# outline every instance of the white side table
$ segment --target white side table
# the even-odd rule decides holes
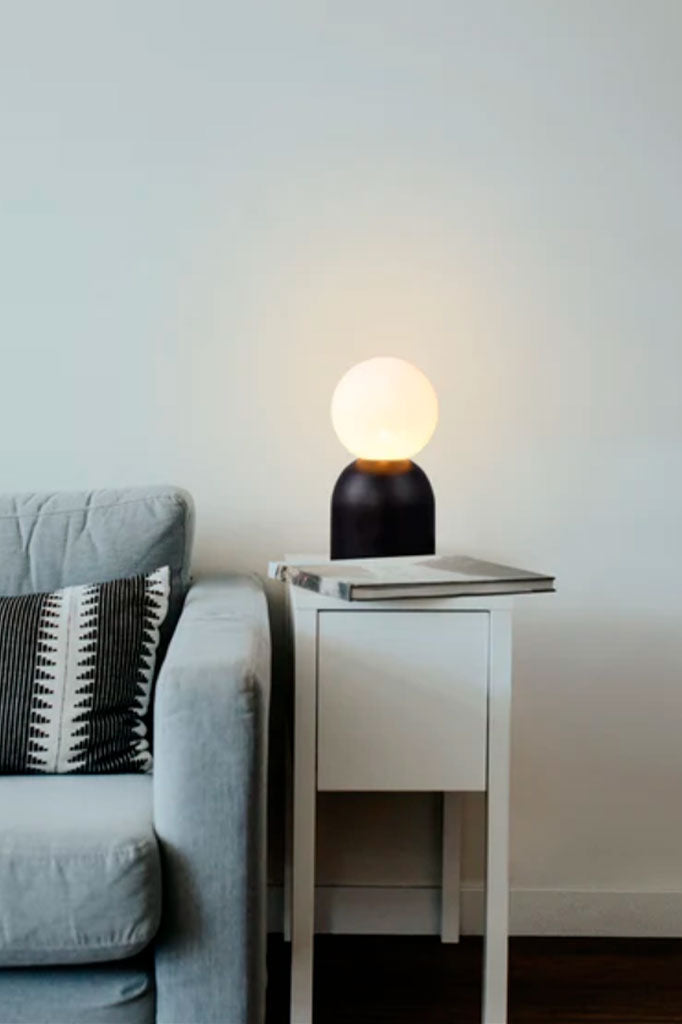
[[[287,590],[294,639],[295,679],[293,838],[291,893],[292,976],[291,981],[291,1024],[312,1024],[316,791],[440,791],[444,792],[443,938],[458,937],[459,868],[457,794],[464,791],[487,793],[486,889],[483,1024],[507,1024],[509,733],[511,686],[511,598],[498,597],[349,602],[331,599],[289,584]]]

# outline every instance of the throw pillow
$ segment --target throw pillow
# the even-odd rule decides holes
[[[52,593],[0,598],[0,774],[35,773],[85,773],[149,771],[152,763],[145,720],[148,711],[161,625],[168,611],[169,569],[165,567],[148,574],[99,584],[68,587]]]

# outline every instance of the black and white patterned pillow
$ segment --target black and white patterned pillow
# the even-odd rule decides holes
[[[167,614],[170,584],[168,567],[150,573],[101,584],[69,587],[52,593],[0,598],[0,774],[34,773],[149,772],[152,762],[145,721],[148,710],[161,625]]]

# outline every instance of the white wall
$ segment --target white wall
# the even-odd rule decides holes
[[[156,0],[28,0],[6,7],[0,36],[1,486],[7,491],[172,480],[190,487],[198,503],[197,565],[258,569],[285,550],[325,550],[330,489],[346,458],[329,427],[328,404],[334,382],[351,363],[375,353],[392,353],[416,361],[435,382],[443,406],[440,428],[421,460],[437,490],[439,546],[557,572],[559,594],[525,601],[517,617],[513,766],[513,884],[522,889],[682,892],[682,672],[682,416],[680,411],[682,248],[682,65],[682,5],[675,0],[518,0],[514,3],[387,0],[253,4]],[[437,809],[432,800],[342,801],[342,811],[322,815],[323,878],[327,881],[432,885],[438,880]],[[467,876],[478,877],[475,838],[467,855]],[[358,828],[362,819],[376,821],[363,845]]]

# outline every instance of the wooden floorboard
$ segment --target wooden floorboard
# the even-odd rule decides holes
[[[682,1024],[682,940],[559,939],[513,938],[510,945],[510,1024]],[[316,939],[315,1024],[480,1024],[481,939],[465,938],[459,944],[446,946],[433,937],[374,937],[320,936]],[[289,945],[273,935],[269,950],[268,1024],[287,1024]]]

